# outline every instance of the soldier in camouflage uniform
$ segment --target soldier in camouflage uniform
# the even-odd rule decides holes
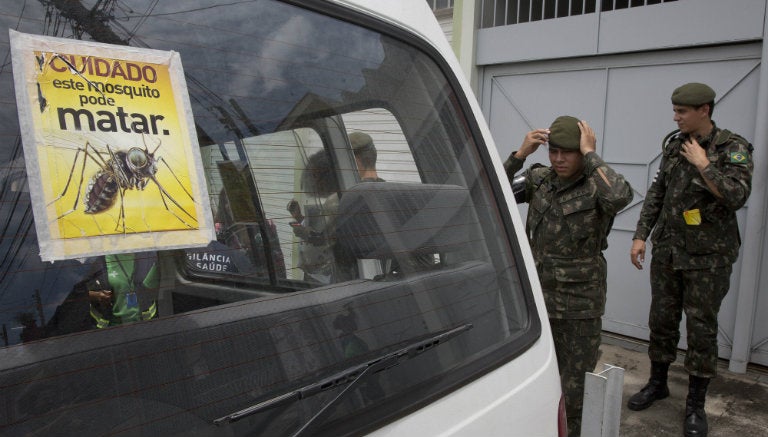
[[[565,395],[569,436],[580,436],[585,372],[593,372],[597,363],[601,330],[601,317],[605,309],[607,266],[602,252],[607,246],[607,238],[615,215],[631,201],[633,194],[630,185],[597,155],[595,133],[587,123],[570,116],[561,116],[554,121],[549,129],[540,129],[529,132],[519,150],[512,154],[505,163],[505,170],[513,185],[518,201],[529,203],[526,231],[530,241],[545,299],[555,344],[563,391]],[[525,158],[547,141],[549,145],[550,168],[536,163],[515,179],[514,174],[522,168]]]
[[[740,242],[736,211],[744,205],[750,195],[753,166],[751,144],[738,135],[717,127],[711,118],[716,93],[708,86],[698,83],[690,83],[677,88],[672,95],[674,118],[679,128],[665,138],[659,171],[647,193],[633,239],[631,262],[640,270],[645,256],[645,241],[650,234],[653,247],[651,266],[652,301],[649,315],[651,375],[648,384],[629,399],[628,407],[636,411],[648,408],[654,401],[668,397],[667,374],[669,364],[675,360],[680,333],[679,328],[683,310],[686,315],[688,348],[684,366],[689,374],[689,387],[684,424],[685,436],[706,436],[708,431],[704,402],[709,380],[716,375],[718,351],[717,339],[718,323],[717,317],[721,302],[728,290],[732,265],[737,259]]]

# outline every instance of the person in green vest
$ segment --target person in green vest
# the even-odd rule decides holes
[[[97,328],[101,328],[152,319],[157,316],[157,305],[156,298],[159,279],[154,253],[124,253],[104,255],[100,272],[89,286],[90,314]]]

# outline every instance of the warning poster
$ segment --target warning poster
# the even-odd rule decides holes
[[[10,37],[16,94],[31,198],[42,260],[56,260],[114,253],[203,246],[214,238],[211,213],[181,60],[178,53],[24,34],[10,30]]]

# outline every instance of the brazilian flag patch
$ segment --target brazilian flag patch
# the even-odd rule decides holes
[[[740,164],[744,164],[748,163],[749,160],[748,155],[742,152],[731,152],[729,156],[730,158],[730,162],[733,163]]]

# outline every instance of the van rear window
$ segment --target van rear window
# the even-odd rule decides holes
[[[134,253],[108,253],[90,258],[43,262],[40,258],[17,114],[7,32],[0,32],[0,46],[7,53],[0,69],[0,133],[6,146],[0,149],[0,305],[0,384],[7,407],[0,415],[0,433],[42,433],[54,422],[61,432],[164,434],[229,428],[232,435],[292,433],[320,410],[332,392],[303,401],[302,405],[270,409],[233,420],[230,414],[320,380],[440,333],[457,332],[448,342],[371,378],[312,427],[318,434],[366,429],[446,391],[520,353],[538,337],[538,322],[514,238],[487,167],[488,157],[451,78],[425,47],[393,28],[347,12],[339,15],[324,2],[305,2],[325,13],[277,1],[215,2],[163,2],[136,0],[128,4],[111,1],[53,2],[5,2],[0,8],[2,26],[22,32],[179,52],[183,64],[216,236],[207,246],[160,251],[150,245]],[[106,153],[106,142],[84,129],[94,153]],[[95,180],[99,167],[87,164],[82,189]],[[114,411],[132,411],[118,420],[103,423]],[[141,133],[134,140],[113,147],[141,147]],[[41,392],[52,398],[52,405],[40,405]],[[87,377],[95,384],[77,383]]]

